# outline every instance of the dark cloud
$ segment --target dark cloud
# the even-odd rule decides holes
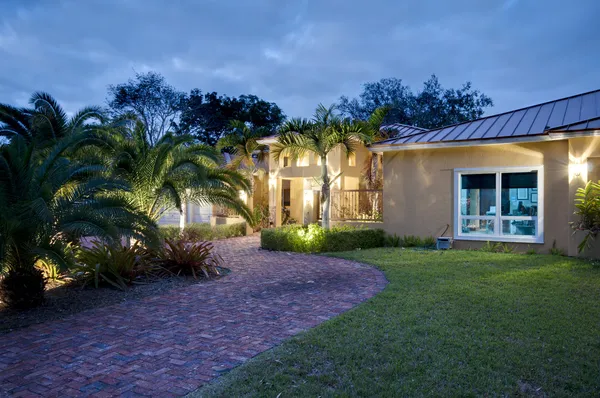
[[[107,85],[125,81],[137,71],[155,70],[165,75],[170,83],[185,91],[195,88],[234,95],[253,93],[279,104],[288,115],[308,116],[319,102],[331,103],[343,94],[352,96],[359,93],[362,83],[386,77],[399,77],[416,90],[431,73],[437,73],[443,85],[456,87],[468,80],[495,100],[495,111],[502,111],[600,87],[600,75],[595,72],[599,60],[600,28],[596,21],[600,11],[598,0],[565,1],[560,0],[436,1],[387,1],[377,0],[354,2],[335,0],[280,2],[273,0],[217,1],[99,0],[5,1],[0,2],[0,101],[24,105],[31,91],[48,90],[71,110],[87,104],[104,102]]]

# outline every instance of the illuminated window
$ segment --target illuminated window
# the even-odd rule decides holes
[[[356,166],[356,155],[357,154],[353,153],[349,155],[348,160],[348,165],[352,167]]]
[[[521,168],[455,170],[455,236],[460,239],[471,240],[488,240],[537,243],[543,243],[543,167]]]
[[[283,159],[283,167],[289,167],[290,165],[290,161],[289,157],[285,156]]]

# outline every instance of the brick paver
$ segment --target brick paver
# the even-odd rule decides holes
[[[374,268],[346,260],[297,254],[269,252],[258,249],[258,236],[219,241],[215,245],[232,272],[224,278],[171,291],[161,295],[82,312],[64,319],[24,328],[0,337],[0,396],[92,396],[99,397],[122,396],[180,396],[194,390],[223,372],[276,345],[288,337],[318,324],[351,308],[382,290],[387,283],[383,274]]]

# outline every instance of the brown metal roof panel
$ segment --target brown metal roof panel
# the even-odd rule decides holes
[[[580,120],[586,120],[600,116],[597,110],[596,105],[596,93],[585,94],[581,99],[581,105]]]
[[[472,123],[465,123],[455,127],[455,129],[451,131],[444,137],[440,137],[441,142],[442,141],[452,141],[454,140],[464,132],[471,124]]]
[[[528,134],[539,111],[540,111],[541,107],[534,107],[528,109],[523,117],[510,136],[524,136]]]
[[[502,129],[498,133],[495,137],[505,137],[512,136],[515,130],[525,115],[527,110],[522,110],[511,113],[511,116]],[[494,137],[488,137],[491,138],[496,138]]]
[[[488,131],[498,119],[498,116],[494,116],[496,117],[491,117],[484,120],[480,127],[473,132],[468,138],[469,139],[476,139],[487,138],[487,133]]]
[[[567,99],[556,102],[555,104],[547,124],[550,129],[555,127],[564,125],[563,121],[567,107],[568,99]]]
[[[578,97],[570,98],[568,101],[567,110],[566,108],[565,116],[562,123],[564,125],[578,122],[582,120],[580,117],[582,104],[582,97],[580,96]]]
[[[469,138],[481,125],[483,123],[483,119],[479,119],[472,122],[468,123],[466,128],[459,134],[451,140],[465,140]]]
[[[552,113],[553,113],[554,103],[549,103],[541,106],[541,108],[537,114],[529,130],[528,135],[535,135],[542,134],[548,127],[549,119]]]

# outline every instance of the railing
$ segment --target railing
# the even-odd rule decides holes
[[[383,190],[337,190],[331,192],[330,217],[331,221],[383,221]]]
[[[213,216],[222,217],[231,217],[235,218],[239,217],[239,213],[238,215],[234,210],[224,206],[213,205]]]

